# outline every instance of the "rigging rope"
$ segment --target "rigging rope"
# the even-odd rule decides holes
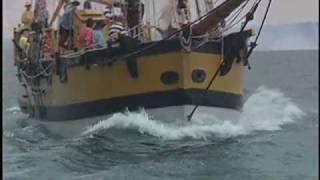
[[[43,71],[42,71],[37,74],[33,76],[28,75],[25,71],[21,70],[22,74],[27,78],[31,80],[32,80],[40,76],[41,75],[46,75],[44,76],[48,75],[50,75],[46,73],[47,69],[48,71],[50,67],[51,69],[51,66],[55,63],[51,62],[53,63],[49,64],[47,68],[43,69]]]
[[[247,58],[252,54],[253,50],[256,46],[256,44],[258,40],[265,22],[267,16],[271,6],[272,0],[269,0],[269,2],[265,12],[263,20],[260,26],[259,31],[253,44],[254,44],[249,51],[248,54]],[[206,89],[205,93],[209,90],[219,73],[222,67],[224,61],[223,46],[224,39],[222,39],[222,58],[219,66],[210,82]],[[194,114],[200,105],[196,105],[191,112],[187,117],[188,121],[191,121]],[[256,2],[260,3],[261,0],[258,1],[260,2],[256,1]],[[249,66],[250,68],[250,65]]]
[[[256,48],[257,44],[257,42],[260,36],[264,25],[268,14],[272,3],[272,0],[269,0],[268,5],[266,9],[266,11],[264,15],[263,20],[260,26],[258,33],[254,42],[253,42],[251,47],[249,51],[248,50],[248,54],[247,58],[250,57],[250,56],[255,48]]]
[[[185,31],[186,29],[191,27],[195,24],[202,20],[202,19],[207,17],[212,14],[217,10],[215,9],[213,9],[207,13],[199,18],[176,31],[171,34],[165,38],[161,40],[154,44],[152,44],[141,49],[125,55],[120,57],[116,57],[111,60],[111,61],[115,61],[117,59],[126,59],[126,58],[138,55],[151,48],[153,48],[165,41],[166,41],[172,38],[181,32]]]
[[[218,68],[215,72],[207,87],[206,88],[205,92],[203,93],[206,93],[210,88],[217,77],[224,63],[224,36],[222,36],[221,45],[221,58]],[[187,115],[188,121],[192,121],[191,120],[194,114],[200,105],[196,105],[188,116]],[[202,94],[201,97],[202,97],[206,94]]]

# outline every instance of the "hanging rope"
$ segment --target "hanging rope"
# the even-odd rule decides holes
[[[193,36],[192,38],[192,29],[190,26],[189,31],[187,37],[185,37],[184,32],[180,32],[179,36],[180,38],[180,43],[184,50],[188,52],[191,52],[192,40]]]
[[[255,48],[257,47],[257,42],[260,36],[264,25],[268,14],[272,3],[272,0],[269,0],[268,5],[266,9],[266,11],[264,15],[263,20],[260,26],[258,33],[254,42],[252,44],[251,42],[251,47],[249,51],[248,52],[247,58],[250,57],[250,56]]]
[[[221,58],[220,63],[212,78],[209,83],[205,90],[204,94],[201,95],[202,98],[208,91],[212,85],[213,83],[216,79],[223,66],[224,60],[224,36],[222,36],[221,45]],[[191,121],[194,114],[200,105],[196,105],[191,112],[187,117],[188,121]]]
[[[32,76],[28,75],[25,71],[21,70],[21,73],[28,79],[32,80],[42,75],[47,76],[51,76],[51,74],[47,74],[47,70],[49,70],[54,64],[55,63],[50,63],[52,64],[49,64],[47,68],[43,69],[43,71],[42,71],[37,74]]]
[[[242,32],[245,28],[249,21],[250,22],[252,19],[253,21],[254,15],[258,7],[262,0],[257,0],[254,4],[252,8],[250,10],[246,15],[246,20],[242,26],[241,31]]]
[[[257,42],[260,36],[266,20],[268,14],[272,3],[272,0],[269,0],[266,10],[264,15],[263,20],[259,28],[259,30],[254,42],[250,43],[250,48],[249,50],[246,58],[247,60],[244,65],[247,65],[249,70],[252,68],[248,59],[251,55],[253,52],[253,51],[257,46]]]
[[[255,46],[254,46],[253,45],[248,53],[247,59],[250,56],[253,51],[254,48],[255,48],[263,27],[267,16],[271,6],[272,0],[269,0],[269,1],[264,17],[255,40],[254,43]],[[205,93],[209,90],[212,85],[214,81],[218,75],[222,67],[224,61],[224,56],[223,51],[224,53],[223,46],[224,48],[223,42],[224,42],[222,38],[222,50],[221,55],[222,53],[222,59],[219,66],[210,82],[206,89]],[[193,116],[197,109],[198,109],[199,105],[196,105],[189,115],[187,117],[188,121],[191,121]],[[259,4],[261,0],[258,2]],[[255,9],[258,7],[254,7]]]

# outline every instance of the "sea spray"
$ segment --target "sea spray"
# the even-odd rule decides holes
[[[88,135],[113,128],[122,129],[134,129],[143,134],[148,134],[166,140],[179,140],[184,138],[201,139],[205,139],[211,136],[230,137],[249,134],[255,131],[271,131],[280,130],[282,125],[294,122],[295,119],[300,118],[304,114],[297,105],[292,102],[290,98],[285,97],[284,94],[277,90],[260,87],[249,98],[244,105],[243,111],[239,120],[222,119],[218,121],[209,121],[206,123],[202,123],[205,121],[194,121],[181,126],[174,124],[165,123],[160,120],[151,119],[145,111],[129,113],[130,112],[114,114],[110,119],[103,120],[93,126],[88,128],[82,135]],[[206,120],[211,114],[206,114]]]
[[[15,113],[20,112],[21,112],[21,110],[19,106],[12,106],[14,107],[7,108],[6,111],[7,112]]]

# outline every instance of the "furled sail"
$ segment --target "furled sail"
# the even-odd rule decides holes
[[[183,0],[183,3],[185,3],[186,7],[180,8],[179,6],[181,5],[182,1],[180,0],[163,0],[163,6],[160,17],[159,22],[159,27],[162,31],[166,31],[170,29],[180,29],[182,24],[186,24],[191,18],[191,16],[189,4],[187,0]],[[183,10],[182,9],[187,11],[185,12],[180,11],[178,10]]]
[[[233,11],[247,0],[226,0],[221,3],[215,8],[213,2],[209,0],[205,0],[206,10],[209,14],[197,23],[192,26],[192,31],[193,35],[201,35],[210,32],[213,28],[217,27],[219,23],[229,16]],[[159,20],[159,27],[163,32],[168,31],[171,29],[176,30],[181,28],[184,24],[188,24],[185,21],[191,20],[191,16],[189,2],[186,0],[162,0],[163,6]],[[183,8],[180,7],[181,3],[182,2],[186,3],[187,7]],[[186,13],[181,13],[181,9],[187,9],[189,11]]]

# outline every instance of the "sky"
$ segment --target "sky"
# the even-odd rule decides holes
[[[308,22],[312,21],[315,22],[319,22],[319,0],[273,0],[272,3],[271,9],[268,18],[267,23],[270,24],[287,24],[301,22]],[[265,5],[267,2],[267,0],[263,0]]]

